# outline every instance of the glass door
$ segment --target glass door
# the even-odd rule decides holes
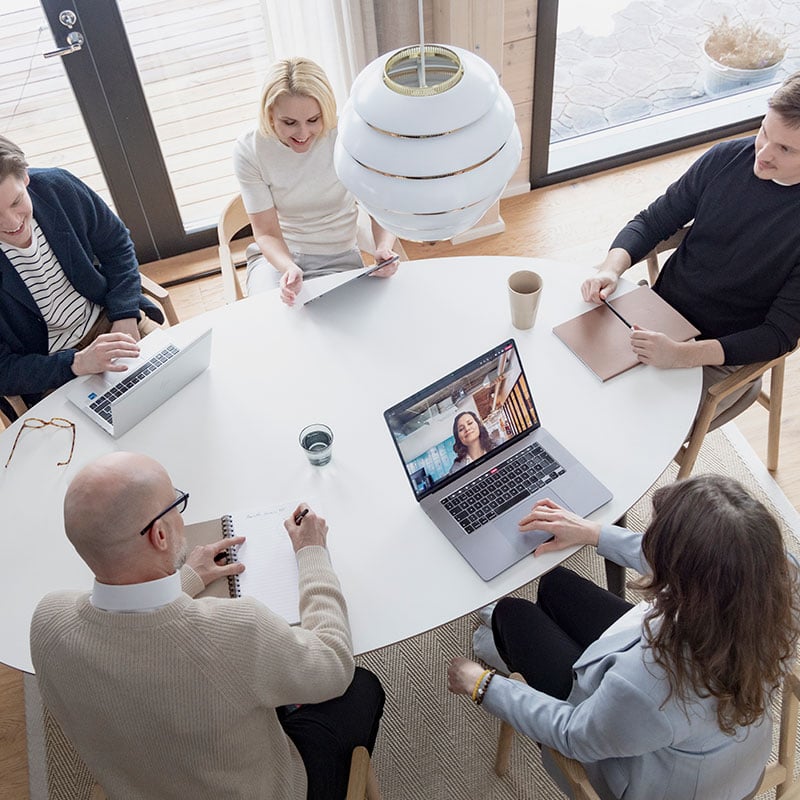
[[[230,197],[238,191],[231,165],[232,144],[241,130],[255,119],[259,88],[267,64],[272,61],[259,0],[119,0],[41,0],[57,46],[64,47],[73,31],[84,37],[82,49],[61,58],[102,165],[118,212],[131,230],[140,260],[147,261],[214,244],[217,215]],[[71,27],[64,22],[64,13],[74,12],[75,20]]]
[[[42,53],[56,49],[48,24],[38,0],[5,0],[0,15],[0,133],[20,146],[33,166],[56,166],[68,169],[87,183],[113,207],[113,202],[95,150],[91,142],[68,78],[58,57],[45,59]]]
[[[273,51],[260,0],[43,0],[5,0],[0,15],[2,133],[22,147],[32,166],[63,166],[88,183],[112,206],[129,228],[142,263],[216,243],[216,221],[223,206],[238,190],[231,164],[233,144],[240,131],[255,123],[260,86]]]

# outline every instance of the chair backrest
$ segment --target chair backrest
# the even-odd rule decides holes
[[[647,255],[645,258],[647,264],[649,281],[651,286],[656,282],[660,269],[658,254],[676,249],[684,239],[689,230],[690,226],[685,226],[677,231],[669,237],[656,245]]]
[[[580,762],[570,758],[551,748],[543,747],[564,776],[572,792],[573,800],[601,800],[591,784],[583,766]]]
[[[21,396],[0,396],[0,424],[5,428],[9,427],[14,421],[27,412],[28,408]]]
[[[249,224],[249,218],[243,204],[242,198],[240,194],[229,201],[221,213],[218,225],[219,256],[223,285],[223,292],[226,303],[232,303],[244,297],[244,293],[238,278],[231,254],[230,244],[234,236]]]

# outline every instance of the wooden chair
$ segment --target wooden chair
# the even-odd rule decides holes
[[[174,306],[168,290],[145,275],[141,273],[142,292],[156,300],[164,311],[165,318],[170,326],[177,325],[180,321]]]
[[[0,407],[0,423],[4,428],[8,428],[16,419],[27,411],[27,407],[20,396],[5,396],[1,398]]]
[[[230,244],[234,236],[250,224],[241,195],[237,195],[228,202],[222,212],[218,224],[219,257],[223,284],[224,301],[229,304],[244,298],[244,292],[233,261]],[[360,208],[359,214],[358,247],[365,252],[370,252],[374,245],[369,227],[369,218]],[[403,261],[409,259],[399,239],[393,248]]]
[[[347,792],[345,800],[381,800],[381,795],[368,750],[361,745],[353,749]],[[101,786],[95,782],[89,800],[109,800]]]
[[[794,774],[796,755],[798,708],[800,704],[800,675],[797,664],[794,671],[788,673],[783,682],[779,723],[779,741],[777,759],[766,766],[760,784],[750,798],[775,788],[775,797],[785,800],[800,800],[800,782],[795,782]],[[551,748],[543,746],[542,750],[547,753],[563,774],[572,792],[574,800],[600,800],[589,780],[583,765]],[[501,777],[508,771],[514,729],[510,724],[501,721],[494,771]],[[509,678],[525,683],[524,677],[519,673],[510,673]]]
[[[237,195],[227,203],[220,216],[218,226],[219,256],[225,302],[229,304],[241,299],[245,296],[234,265],[230,248],[230,244],[235,235],[250,224],[249,219],[244,207],[241,195]]]
[[[705,436],[710,431],[731,420],[757,400],[769,412],[767,459],[767,468],[774,472],[778,467],[784,380],[786,359],[793,351],[771,360],[742,366],[720,381],[710,386],[702,397],[693,428],[687,440],[676,455],[675,460],[679,465],[678,480],[691,474]],[[660,270],[659,255],[675,249],[682,241],[690,228],[685,227],[657,245],[645,258],[651,285],[655,283]],[[753,391],[745,394],[717,417],[717,409],[721,401],[749,384],[754,384]],[[763,389],[757,392],[755,384],[767,371],[771,371],[769,392]]]

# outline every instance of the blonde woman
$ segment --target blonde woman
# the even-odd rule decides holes
[[[358,211],[353,197],[338,180],[333,164],[337,120],[334,93],[322,68],[308,58],[294,57],[277,61],[269,71],[261,95],[258,126],[239,137],[234,150],[234,165],[245,207],[252,225],[255,243],[248,248],[246,285],[249,294],[280,286],[283,301],[292,306],[305,278],[363,267],[356,241]],[[372,220],[372,231],[375,243],[374,255],[377,262],[394,258],[394,236]],[[387,277],[396,272],[396,262],[372,274]]]

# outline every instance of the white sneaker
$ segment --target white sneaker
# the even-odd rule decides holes
[[[491,667],[507,676],[511,672],[498,652],[495,645],[492,630],[487,626],[481,623],[475,631],[473,635],[473,654]]]
[[[482,624],[490,628],[492,624],[492,616],[498,601],[493,602],[481,608],[476,612]]]

